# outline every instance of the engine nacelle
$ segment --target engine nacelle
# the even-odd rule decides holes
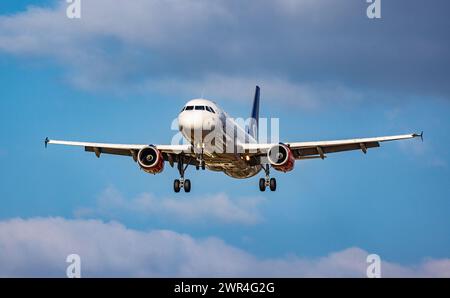
[[[270,148],[267,154],[268,160],[274,169],[279,171],[286,172],[293,170],[295,163],[295,159],[292,152],[290,148],[283,144],[279,144],[274,146]]]
[[[162,172],[164,168],[164,160],[161,152],[156,147],[150,146],[144,148],[139,151],[137,157],[137,161],[142,170],[148,173],[152,174],[156,174]]]

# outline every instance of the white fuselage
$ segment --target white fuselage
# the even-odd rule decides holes
[[[239,144],[248,143],[256,143],[257,141],[233,119],[228,116],[218,105],[211,101],[204,99],[195,99],[186,103],[178,117],[179,130],[183,135],[193,146],[197,154],[203,153],[205,163],[207,168],[214,171],[221,171],[230,176],[236,178],[248,178],[257,174],[261,169],[261,165],[253,163],[246,159],[245,155],[238,151]]]

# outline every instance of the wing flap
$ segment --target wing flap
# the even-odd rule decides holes
[[[49,144],[72,146],[83,147],[86,152],[94,152],[98,158],[102,154],[107,154],[127,156],[132,156],[136,161],[136,155],[138,151],[150,145],[142,144],[116,144],[104,143],[82,142],[67,141],[55,140],[50,140],[46,137],[45,143],[46,147]],[[159,150],[166,156],[169,154],[177,154],[184,153],[188,155],[192,153],[192,145],[156,145],[155,147]]]
[[[83,147],[100,148],[106,148],[117,149],[130,150],[132,149],[139,150],[149,145],[139,144],[116,144],[102,143],[84,142],[66,141],[56,140],[52,140],[46,139],[45,142],[47,144],[54,144],[58,145],[75,146]]]
[[[369,148],[373,148],[380,147],[380,143],[383,142],[399,140],[404,140],[418,137],[422,138],[424,134],[407,134],[403,135],[399,135],[379,137],[369,138],[362,138],[338,140],[326,141],[300,142],[286,143],[284,144],[290,147],[296,159],[321,158],[326,158],[325,154],[332,153],[355,150],[360,150],[365,153],[366,153]],[[243,151],[249,154],[262,155],[266,154],[271,147],[278,144],[240,144]]]
[[[340,152],[346,151],[357,150],[361,150],[364,152],[369,148],[373,148],[380,147],[379,142],[368,142],[364,143],[353,143],[337,145],[320,146],[312,147],[301,148],[297,149],[293,148],[292,150],[296,158],[299,159],[302,157],[317,155]]]
[[[127,156],[131,156],[135,153],[132,153],[138,150],[132,149],[120,149],[116,148],[100,147],[93,147],[85,146],[85,151],[88,152],[93,152],[97,154],[95,155],[105,154],[120,155]]]

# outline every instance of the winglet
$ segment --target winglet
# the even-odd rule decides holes
[[[49,142],[49,138],[47,136],[44,142],[45,143],[45,147],[46,149]]]
[[[413,134],[413,137],[420,137],[422,142],[423,142],[423,131],[419,134]]]

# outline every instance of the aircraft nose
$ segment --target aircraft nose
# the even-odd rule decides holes
[[[181,113],[178,118],[179,128],[180,130],[188,132],[192,130],[202,130],[203,126],[203,121],[202,117],[198,117],[200,116],[195,114],[197,113]]]

